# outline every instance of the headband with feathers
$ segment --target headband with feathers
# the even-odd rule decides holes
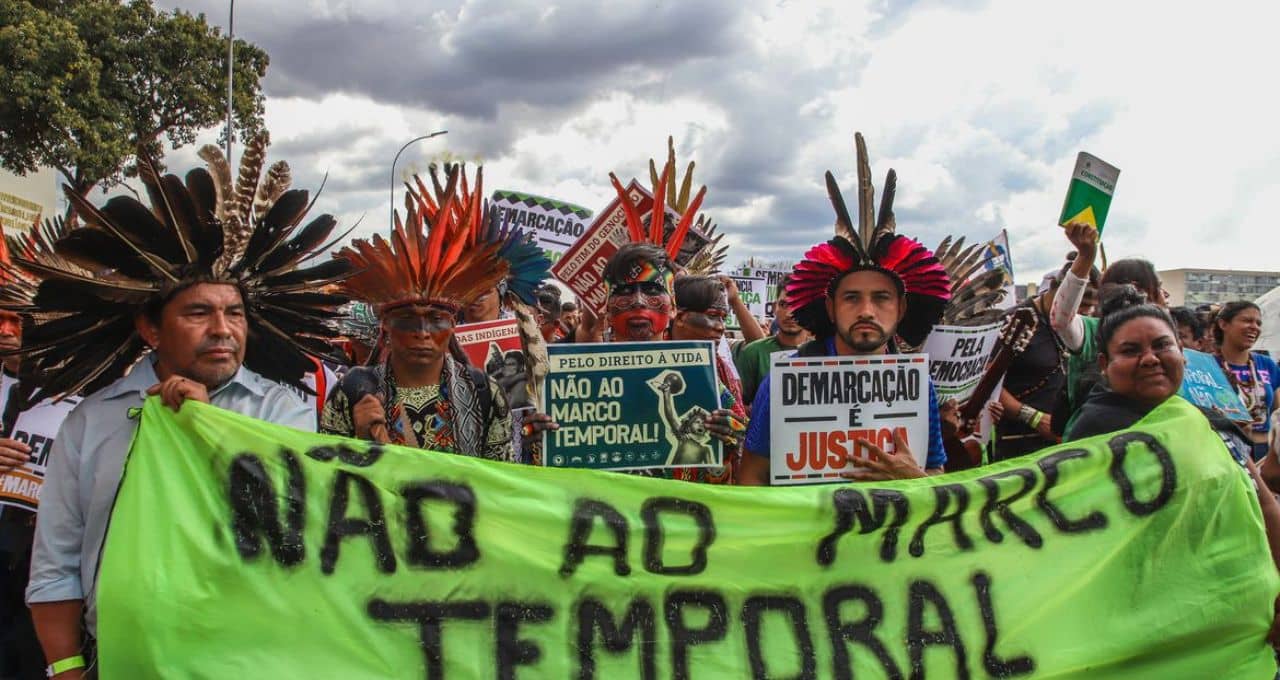
[[[117,196],[98,208],[67,186],[64,191],[85,226],[67,229],[53,222],[31,242],[35,247],[15,255],[14,262],[40,281],[28,309],[41,321],[24,337],[23,362],[41,378],[40,397],[59,397],[79,392],[90,393],[119,378],[148,350],[133,321],[144,308],[199,282],[237,285],[243,296],[249,324],[244,366],[271,380],[301,386],[304,374],[315,366],[307,355],[330,357],[334,352],[328,340],[337,334],[329,321],[346,298],[314,291],[349,275],[349,264],[330,261],[301,268],[335,243],[327,242],[337,223],[331,215],[324,214],[299,227],[311,206],[308,191],[290,189],[289,165],[279,161],[261,178],[268,137],[261,135],[247,146],[234,186],[228,162],[217,147],[205,146],[198,153],[210,166],[189,171],[184,181],[173,174],[161,175],[153,159],[138,157],[139,177],[149,197],[150,208],[131,196]]]
[[[628,198],[626,190],[614,173],[610,173],[610,179],[618,195],[626,217],[629,240],[634,243],[649,243],[663,248],[671,261],[677,265],[682,273],[701,275],[717,271],[726,259],[727,247],[720,245],[724,235],[716,233],[717,226],[705,215],[697,214],[706,193],[705,185],[691,198],[694,162],[689,162],[677,193],[676,162],[673,137],[668,137],[668,155],[662,173],[658,173],[656,162],[650,158],[649,167],[654,205],[647,226],[643,217]],[[706,236],[707,244],[691,254],[683,249],[691,230]],[[679,218],[673,230],[667,232],[664,204],[675,212]],[[658,215],[662,215],[662,219],[654,219]]]
[[[896,189],[896,172],[890,169],[886,178],[879,214],[875,214],[874,193],[865,143],[861,134],[855,133],[858,175],[858,232],[853,231],[851,218],[833,174],[826,172],[826,185],[836,216],[836,237],[811,248],[794,270],[786,289],[788,305],[794,312],[797,322],[819,337],[828,337],[836,330],[827,312],[825,301],[839,281],[849,273],[868,270],[881,272],[891,277],[907,298],[907,310],[896,333],[909,345],[920,345],[939,319],[951,296],[951,286],[945,269],[932,252],[915,240],[898,234],[892,207]]]
[[[511,265],[498,254],[509,242],[501,239],[490,241],[484,238],[491,224],[487,202],[483,200],[483,170],[477,170],[474,192],[469,187],[461,165],[447,167],[447,183],[442,187],[435,172],[430,174],[435,191],[430,191],[418,176],[406,194],[404,219],[396,212],[390,242],[375,234],[370,242],[360,238],[341,250],[338,257],[351,263],[361,271],[344,282],[342,289],[353,298],[369,303],[381,313],[388,309],[410,304],[426,304],[457,311],[506,278]]]

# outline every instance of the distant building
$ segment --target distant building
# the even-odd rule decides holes
[[[1208,269],[1177,269],[1157,272],[1169,297],[1169,304],[1175,306],[1183,305],[1193,307],[1203,304],[1221,303],[1236,300],[1254,300],[1280,285],[1280,272],[1273,271],[1218,270]]]
[[[51,218],[58,212],[58,173],[51,169],[43,168],[23,176],[17,175],[6,170],[0,169],[0,224],[7,233],[23,232],[29,229],[35,221]]]

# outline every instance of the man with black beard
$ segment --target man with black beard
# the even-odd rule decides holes
[[[827,173],[828,190],[837,215],[837,237],[811,248],[795,269],[787,285],[785,299],[800,325],[816,337],[798,350],[797,357],[893,354],[896,350],[895,336],[912,346],[920,345],[941,316],[950,297],[950,283],[944,268],[932,252],[914,240],[895,233],[890,192],[887,188],[876,228],[869,223],[874,212],[864,146],[858,134],[860,220],[864,222],[856,232],[832,175]],[[856,469],[841,475],[859,481],[878,481],[918,477],[942,472],[946,459],[935,390],[930,379],[928,395],[929,413],[928,450],[924,470],[919,467],[901,434],[895,434],[892,454],[865,440],[856,440],[855,446],[866,450],[866,457],[847,456]],[[770,379],[766,376],[757,390],[737,481],[745,485],[768,485],[770,481]],[[886,188],[897,181],[891,169]]]

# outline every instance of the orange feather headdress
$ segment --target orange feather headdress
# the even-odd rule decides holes
[[[338,254],[361,272],[343,282],[343,291],[352,297],[373,305],[380,313],[388,309],[410,304],[426,304],[458,311],[485,291],[498,285],[507,275],[509,265],[497,254],[501,243],[487,242],[480,238],[482,227],[487,224],[488,207],[484,201],[482,171],[477,171],[474,191],[468,185],[463,168],[452,166],[448,168],[447,185],[442,187],[433,173],[434,193],[415,175],[415,186],[408,186],[404,220],[396,213],[390,242],[375,234],[370,242],[359,238]]]

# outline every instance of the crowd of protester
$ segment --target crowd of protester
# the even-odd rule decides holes
[[[892,229],[891,195],[885,194],[878,226],[855,224],[830,181],[838,236],[815,245],[777,286],[774,319],[755,319],[728,276],[681,262],[680,245],[627,211],[630,242],[621,247],[602,272],[608,299],[596,310],[549,285],[549,264],[539,249],[520,235],[465,216],[483,205],[479,177],[468,190],[463,169],[453,165],[432,192],[419,183],[388,238],[352,241],[332,264],[302,266],[324,239],[299,228],[306,200],[284,191],[270,198],[235,256],[190,235],[184,217],[157,211],[154,253],[126,235],[152,210],[127,196],[101,208],[76,204],[84,226],[56,234],[64,268],[40,239],[10,240],[16,256],[5,267],[8,295],[0,312],[0,349],[5,350],[0,471],[13,471],[38,457],[47,470],[38,513],[7,506],[0,515],[4,620],[0,675],[38,677],[76,678],[92,672],[97,561],[135,421],[129,414],[153,394],[174,410],[190,399],[295,428],[513,463],[538,463],[542,433],[560,426],[544,412],[521,412],[539,375],[538,348],[550,343],[693,340],[723,343],[730,324],[741,329],[714,366],[721,389],[720,407],[668,423],[678,434],[677,464],[652,473],[675,481],[768,486],[770,458],[770,365],[783,352],[805,357],[875,355],[921,345],[949,300],[950,280],[930,251]],[[1249,300],[1200,309],[1170,308],[1152,262],[1128,258],[1097,269],[1098,232],[1087,224],[1069,224],[1064,233],[1075,252],[1041,284],[1038,294],[1015,305],[1037,320],[1030,341],[1012,360],[989,410],[996,416],[995,435],[973,462],[985,464],[1027,456],[1056,444],[1128,428],[1179,392],[1186,349],[1215,356],[1250,415],[1244,424],[1207,410],[1204,421],[1257,484],[1259,504],[1272,537],[1280,523],[1280,507],[1268,488],[1280,489],[1274,416],[1280,367],[1256,346],[1261,330],[1261,310]],[[859,483],[946,474],[949,453],[964,434],[938,402],[931,383],[928,437],[920,465],[901,436],[888,447],[860,440],[844,477]],[[524,351],[497,359],[492,370],[472,364],[453,336],[460,323],[518,318]],[[725,443],[722,466],[698,466],[712,437]],[[188,179],[191,205],[233,222],[201,197],[202,182]],[[101,353],[83,339],[104,329],[118,330]],[[84,272],[111,272],[107,284],[83,283]],[[859,216],[872,214],[869,198],[859,194]],[[690,220],[698,206],[685,204],[677,210]],[[178,190],[161,181],[155,196]]]

